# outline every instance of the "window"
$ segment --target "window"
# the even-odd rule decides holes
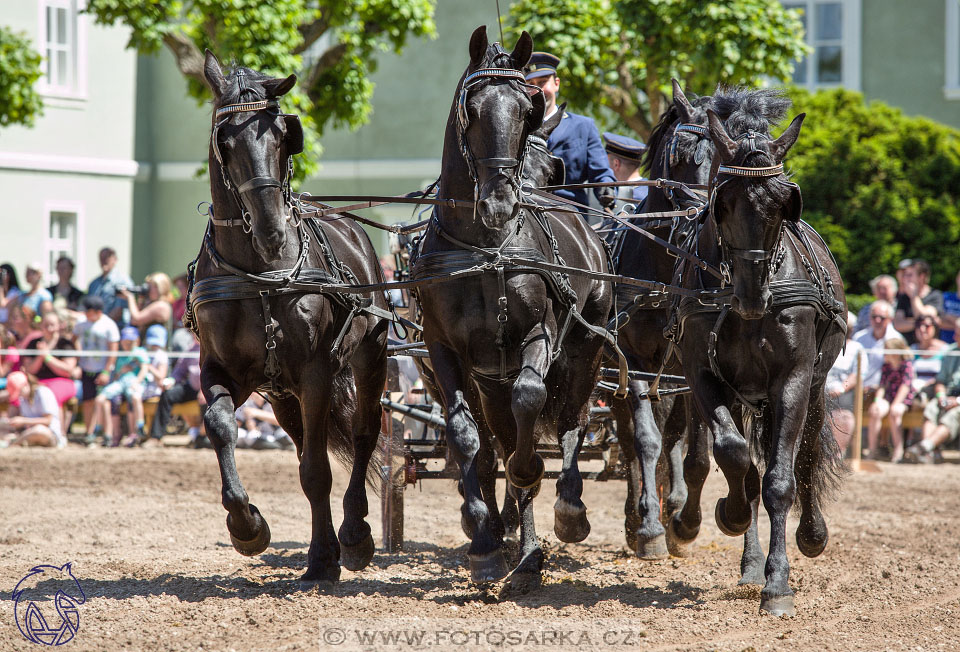
[[[946,76],[944,92],[947,99],[955,99],[960,100],[960,0],[946,0],[945,18],[946,28],[945,36],[946,64],[945,68]]]
[[[48,284],[55,284],[58,279],[56,272],[56,261],[62,256],[69,256],[75,263],[75,278],[86,278],[80,275],[83,271],[78,255],[81,250],[79,238],[82,217],[82,207],[75,204],[48,204],[46,208],[47,222],[44,244],[45,253],[44,260],[46,267],[46,277]]]
[[[792,1],[783,3],[786,8],[800,10],[807,43],[814,51],[796,65],[792,81],[798,85],[813,89],[824,87],[843,86],[857,90],[860,82],[860,0],[806,0],[802,2]]]
[[[43,0],[40,4],[41,16],[40,20],[41,26],[40,32],[43,46],[43,69],[42,90],[48,94],[66,96],[79,96],[85,91],[84,34],[82,19],[78,12],[85,0]]]

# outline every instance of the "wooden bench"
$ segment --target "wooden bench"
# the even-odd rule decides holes
[[[195,400],[183,403],[173,404],[172,415],[181,417],[192,425],[199,423],[201,413],[199,403]],[[147,434],[149,434],[159,402],[159,397],[153,397],[155,398],[145,399],[143,404],[145,427]]]

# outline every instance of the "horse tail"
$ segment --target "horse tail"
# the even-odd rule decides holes
[[[355,455],[353,441],[353,425],[356,414],[357,399],[352,368],[348,365],[334,376],[332,386],[329,426],[327,436],[327,448],[348,471],[352,469]],[[374,450],[366,470],[366,480],[374,489],[379,489],[381,480],[382,453],[378,445]]]
[[[824,389],[821,401],[825,415],[818,431],[809,432],[805,428],[803,437],[817,437],[816,442],[803,442],[795,464],[795,473],[808,464],[812,472],[808,474],[811,479],[810,493],[814,504],[820,509],[838,496],[844,481],[850,471],[843,459],[843,453],[835,439],[831,426],[830,409],[831,401]],[[804,451],[808,452],[805,456]]]

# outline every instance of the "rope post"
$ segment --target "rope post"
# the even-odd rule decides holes
[[[403,545],[404,517],[404,458],[402,447],[398,450],[393,431],[392,410],[382,409],[381,434],[384,438],[384,456],[382,469],[381,494],[382,536],[384,552],[399,552]]]
[[[851,466],[852,470],[857,471],[861,470],[862,432],[863,387],[862,366],[862,355],[858,354],[856,364],[856,382],[854,390],[854,425],[851,442],[853,447],[852,452]]]

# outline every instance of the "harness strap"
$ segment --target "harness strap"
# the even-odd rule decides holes
[[[269,300],[270,290],[262,290],[260,294],[265,326],[266,344],[266,357],[264,369],[264,373],[268,380],[270,394],[278,394],[283,392],[279,382],[281,370],[276,352],[277,336],[280,329],[279,323],[272,318]]]
[[[716,378],[734,393],[737,399],[747,408],[759,415],[760,411],[759,407],[744,397],[724,376],[721,370],[717,359],[716,348],[718,337],[718,332],[730,310],[730,305],[725,305],[721,311],[708,337],[707,348],[707,353],[711,371]]]
[[[250,179],[238,187],[237,190],[241,194],[254,189],[264,187],[282,187],[281,182],[271,177],[258,176]]]

